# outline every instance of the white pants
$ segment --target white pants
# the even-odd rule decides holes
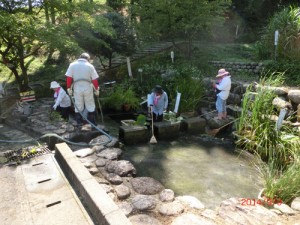
[[[94,112],[95,110],[95,103],[93,95],[93,89],[91,85],[88,86],[90,87],[78,87],[78,86],[74,88],[74,98],[76,107],[75,108],[75,112],[81,112],[85,109],[89,112]]]

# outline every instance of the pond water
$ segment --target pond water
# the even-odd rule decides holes
[[[252,163],[252,158],[248,155],[236,153],[233,141],[229,138],[217,138],[206,135],[186,135],[182,134],[178,139],[170,141],[158,141],[157,145],[148,143],[131,146],[124,146],[124,153],[122,158],[131,161],[137,169],[137,176],[147,176],[155,178],[163,184],[165,188],[172,189],[176,195],[190,195],[198,198],[208,208],[215,209],[224,200],[231,197],[252,198],[257,198],[260,189],[263,187],[261,178]],[[104,120],[110,134],[117,137],[120,123],[106,117]],[[0,143],[0,151],[4,150],[20,148],[20,144],[14,144]],[[1,126],[0,133],[7,132],[6,127]],[[0,134],[0,139],[5,138]]]
[[[224,200],[231,197],[252,198],[257,198],[259,191],[262,187],[262,181],[252,162],[251,157],[243,154],[237,154],[231,140],[213,138],[205,135],[200,136],[186,136],[178,138],[178,140],[169,142],[159,140],[157,144],[147,144],[132,146],[125,146],[123,158],[131,161],[136,167],[138,176],[150,176],[160,181],[165,187],[173,190],[176,195],[190,195],[198,198],[208,208],[214,209]]]

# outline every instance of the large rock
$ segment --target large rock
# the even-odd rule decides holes
[[[132,202],[131,202],[134,208],[138,210],[145,211],[150,210],[155,208],[157,204],[157,200],[154,197],[146,195],[136,195],[132,200]]]
[[[161,183],[154,179],[150,177],[137,177],[139,178],[134,178],[131,180],[131,184],[134,190],[135,191],[140,194],[148,195],[152,195],[157,194],[164,189],[163,185]]]
[[[276,224],[279,218],[278,215],[264,207],[260,205],[242,205],[242,203],[241,199],[235,198],[232,198],[222,201],[218,210],[218,214],[222,219],[226,220],[230,224],[260,225],[269,224]]]
[[[85,148],[75,151],[75,155],[78,157],[82,157],[80,158],[85,157],[91,155],[94,153],[94,150],[90,148]]]
[[[289,215],[294,215],[295,213],[295,211],[287,205],[285,204],[274,204],[274,208],[277,209],[283,213]]]
[[[203,203],[199,201],[196,197],[190,196],[179,196],[175,198],[177,200],[183,203],[184,204],[185,204],[192,208],[197,209],[204,209],[205,207]]]
[[[164,189],[159,195],[159,199],[163,202],[170,202],[174,200],[175,196],[175,194],[173,190],[169,189]]]
[[[290,90],[288,93],[288,97],[292,102],[296,104],[300,104],[300,90]]]
[[[96,155],[98,156],[106,159],[115,160],[113,159],[118,159],[121,154],[122,154],[122,150],[119,148],[108,148],[104,150],[103,150]]]
[[[158,210],[160,214],[167,216],[171,216],[180,214],[184,211],[184,207],[181,203],[177,201],[172,201],[174,202],[165,203],[161,204]]]
[[[281,109],[287,108],[288,109],[292,109],[292,104],[289,102],[283,97],[275,97],[272,102],[272,103],[276,108],[280,110]]]
[[[126,160],[121,160],[119,161],[113,161],[107,162],[106,166],[105,167],[106,171],[110,173],[114,173],[119,175],[120,176],[134,175],[136,174],[136,170],[132,163]]]
[[[294,199],[291,204],[291,208],[294,210],[300,211],[300,197],[298,197]]]
[[[122,178],[118,175],[113,173],[105,173],[104,175],[105,179],[106,179],[112,184],[117,185],[122,183],[123,182]]]
[[[129,197],[131,193],[130,188],[129,188],[123,184],[116,186],[115,189],[118,199],[125,199]]]

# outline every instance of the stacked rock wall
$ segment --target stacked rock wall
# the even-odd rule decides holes
[[[263,63],[257,62],[235,62],[217,61],[211,61],[210,63],[217,69],[221,68],[225,68],[228,71],[232,73],[235,72],[242,72],[253,73],[257,74],[261,72],[262,71],[264,67]]]

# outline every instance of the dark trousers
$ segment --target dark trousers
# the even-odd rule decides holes
[[[161,122],[163,119],[163,114],[160,115],[158,114],[153,113],[153,122]]]
[[[70,107],[62,107],[58,106],[56,110],[56,111],[60,112],[61,115],[63,119],[64,119],[68,120],[69,118],[70,111]]]

